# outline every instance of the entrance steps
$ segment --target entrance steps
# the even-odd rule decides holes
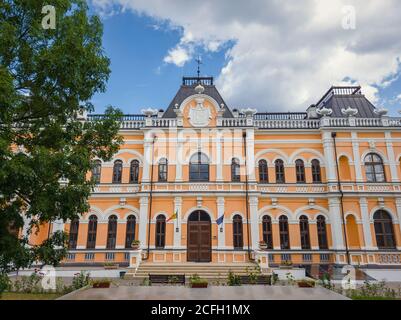
[[[124,279],[143,281],[148,278],[148,274],[161,275],[170,275],[172,276],[180,274],[185,274],[187,282],[189,280],[190,276],[197,273],[201,278],[205,278],[210,282],[226,282],[228,274],[230,271],[237,275],[241,275],[245,276],[249,274],[249,272],[256,272],[258,267],[256,263],[249,262],[243,263],[193,263],[189,262],[181,263],[156,263],[142,262],[136,271],[133,269],[129,269],[125,275]]]

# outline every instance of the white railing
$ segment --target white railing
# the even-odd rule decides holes
[[[401,127],[401,118],[391,118],[387,117],[375,118],[371,118],[339,117],[341,118],[324,117],[317,119],[255,119],[243,117],[237,118],[221,118],[217,117],[217,127],[254,127],[262,129],[318,129],[321,127]],[[182,120],[180,121],[174,118],[146,118],[144,119],[125,119],[121,121],[120,126],[121,129],[139,129],[145,127],[182,127]]]

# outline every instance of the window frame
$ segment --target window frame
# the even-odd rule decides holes
[[[196,182],[208,182],[210,177],[209,159],[208,158],[205,154],[199,151],[191,156],[189,163],[189,181]],[[202,156],[203,156],[205,160],[203,163]],[[196,163],[194,160],[195,156],[196,158]]]
[[[139,181],[139,161],[135,159],[131,161],[130,166],[130,183],[138,183]]]
[[[259,177],[259,182],[262,183],[267,183],[269,182],[268,175],[268,165],[266,160],[262,159],[258,161]]]
[[[376,244],[379,249],[396,249],[397,245],[396,244],[396,240],[394,230],[394,226],[393,221],[391,215],[387,211],[383,210],[377,210],[373,215],[375,235],[376,240]],[[380,226],[381,232],[377,231]],[[376,216],[380,214],[380,218]]]
[[[300,234],[301,240],[301,249],[304,250],[310,250],[311,248],[310,238],[309,221],[307,216],[305,215],[301,215],[299,219]]]
[[[320,161],[316,159],[314,159],[311,161],[311,165],[312,181],[314,183],[321,183],[322,181],[321,170]]]
[[[290,249],[290,245],[289,230],[288,217],[284,215],[281,215],[279,218],[279,222],[280,242],[280,248],[283,250],[288,250]]]
[[[240,172],[240,162],[238,158],[232,158],[231,165],[231,181],[234,182],[239,182],[241,181]]]
[[[107,239],[106,242],[106,249],[115,249],[116,246],[117,234],[118,219],[116,215],[110,215],[108,219]]]
[[[268,215],[264,215],[262,218],[262,234],[263,240],[267,245],[267,249],[273,249],[273,238],[272,221],[271,217]]]
[[[167,182],[168,180],[168,159],[163,157],[163,158],[160,159],[158,163],[158,182]]]
[[[233,234],[233,246],[234,250],[242,250],[244,245],[243,236],[243,220],[241,215],[238,214],[234,215],[234,216],[232,220]]]
[[[69,234],[68,245],[68,249],[76,249],[77,245],[78,236],[79,228],[79,218],[76,218],[72,220],[70,224]]]
[[[94,249],[96,248],[97,228],[98,223],[98,219],[96,215],[91,215],[88,220],[88,224],[87,241],[86,248],[89,249]]]
[[[159,215],[156,217],[155,232],[155,248],[158,249],[163,249],[165,248],[166,228],[166,217],[163,215]]]
[[[369,152],[364,158],[364,165],[365,169],[366,181],[372,183],[379,183],[386,182],[386,179],[384,163],[382,157],[376,153],[372,152]],[[378,165],[382,169],[378,171],[377,170]],[[374,157],[376,157],[380,160],[375,161]],[[378,178],[381,174],[382,178],[383,179],[378,179]],[[370,172],[367,171],[372,171]]]
[[[114,161],[113,170],[112,183],[115,184],[123,183],[122,182],[123,162],[121,160],[116,160]]]
[[[275,167],[276,183],[285,183],[285,172],[284,161],[281,159],[276,159],[274,163],[275,163]]]
[[[306,183],[305,171],[305,167],[304,162],[302,159],[297,159],[295,162],[296,180],[297,183]]]
[[[128,216],[126,220],[126,225],[125,244],[125,248],[131,248],[132,243],[135,239],[136,233],[136,216],[132,214]]]
[[[93,181],[97,184],[99,184],[101,180],[102,162],[99,160],[95,160],[94,165],[91,172]]]
[[[317,232],[319,249],[322,250],[327,250],[328,248],[327,230],[326,219],[323,215],[319,215],[316,220],[317,222]]]

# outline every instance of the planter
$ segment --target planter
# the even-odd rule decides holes
[[[303,288],[311,288],[315,287],[315,284],[314,283],[304,282],[298,282],[298,287]]]
[[[140,245],[131,245],[131,248],[134,250],[138,250],[140,247]]]
[[[110,287],[110,283],[108,282],[101,282],[97,283],[94,283],[92,287],[95,288],[108,288]]]
[[[105,265],[104,268],[106,270],[111,270],[118,269],[119,267],[119,265],[117,264],[113,265]]]
[[[262,250],[267,250],[267,245],[259,245],[259,249]]]
[[[206,288],[208,287],[208,283],[191,283],[190,286],[192,288]]]
[[[293,266],[280,265],[279,267],[280,269],[289,270],[293,269]]]

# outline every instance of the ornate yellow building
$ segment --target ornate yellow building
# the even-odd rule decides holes
[[[143,259],[153,263],[164,262],[179,263],[190,261],[225,263],[245,262],[255,258],[262,266],[279,264],[284,260],[290,260],[296,265],[327,264],[344,264],[348,262],[361,265],[401,265],[401,184],[401,119],[388,117],[384,109],[375,108],[362,93],[360,87],[332,87],[315,105],[311,105],[305,112],[277,113],[260,113],[250,108],[239,110],[226,105],[213,83],[213,78],[194,78],[184,77],[182,85],[166,110],[143,110],[144,115],[127,115],[122,119],[120,133],[124,138],[124,143],[112,161],[103,163],[99,160],[91,174],[98,182],[90,198],[91,210],[76,221],[64,223],[60,221],[53,224],[53,230],[64,229],[69,232],[69,253],[65,264],[93,264],[113,261],[122,265],[127,264],[136,265]],[[139,240],[141,249],[133,251],[132,240]],[[102,115],[87,115],[87,121],[96,121]],[[44,239],[47,232],[34,235],[37,241]]]

